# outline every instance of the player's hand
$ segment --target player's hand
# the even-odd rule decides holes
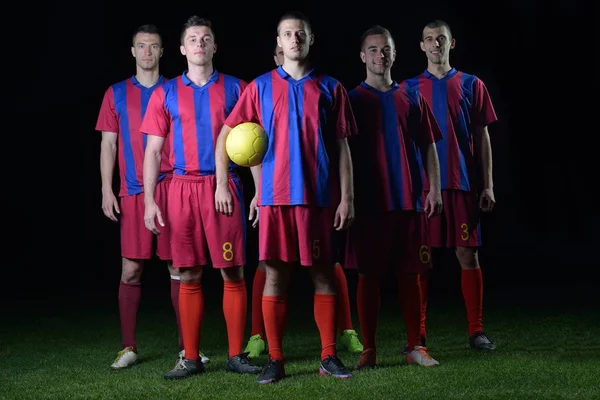
[[[428,218],[437,215],[441,214],[443,207],[442,197],[440,191],[436,191],[430,190],[427,195],[425,200],[424,211]]]
[[[249,220],[252,221],[252,228],[256,228],[259,218],[259,209],[257,205],[257,195],[256,197],[255,195],[250,204],[249,211]]]
[[[480,208],[485,212],[491,212],[495,204],[495,198],[494,194],[493,189],[484,189],[481,194],[479,204],[480,202]]]
[[[221,187],[217,186],[215,193],[215,205],[217,212],[221,213],[227,216],[233,216],[233,199],[228,187]]]
[[[341,201],[336,211],[334,221],[334,228],[339,231],[344,230],[350,227],[354,219],[354,207],[353,202]]]
[[[165,226],[161,211],[156,203],[149,205],[145,205],[144,217],[144,221],[146,228],[155,234],[160,235],[160,231],[157,227],[155,221],[157,221],[161,227]]]
[[[103,193],[102,200],[102,209],[105,216],[113,221],[118,222],[115,212],[120,215],[120,210],[118,202],[113,192],[111,190],[110,193]]]

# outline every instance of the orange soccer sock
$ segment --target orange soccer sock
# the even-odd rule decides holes
[[[282,347],[283,343],[283,339],[287,318],[287,298],[284,296],[263,296],[262,301],[262,308],[264,319],[265,329],[267,341],[269,345],[269,355],[271,360],[278,360],[283,361],[285,360]]]
[[[321,342],[321,358],[322,360],[330,356],[336,356],[336,302],[336,294],[314,294],[314,317],[320,334]]]
[[[245,280],[239,281],[224,281],[223,308],[227,329],[229,348],[229,358],[242,353],[247,306],[247,294]]]
[[[179,305],[180,313],[180,320],[183,337],[185,354],[186,359],[197,361],[199,357],[199,343],[201,324],[204,312],[204,299],[200,282],[183,283],[183,281],[180,285]]]
[[[380,307],[380,300],[379,279],[371,277],[366,277],[363,275],[359,275],[357,295],[357,305],[360,328],[364,349],[376,349],[376,337],[379,311]]]
[[[336,301],[337,329],[339,334],[343,334],[344,330],[354,330],[351,317],[351,314],[348,286],[346,276],[341,265],[337,264],[334,268],[334,274],[336,290]]]
[[[475,269],[462,269],[461,280],[461,286],[465,303],[469,328],[469,336],[472,336],[476,332],[483,331],[483,281],[480,267]]]
[[[421,298],[419,278],[418,274],[401,274],[398,278],[398,295],[399,305],[402,313],[408,340],[409,352],[416,346],[422,346],[420,332],[421,308]]]
[[[420,334],[422,338],[427,338],[426,327],[427,307],[428,303],[429,287],[429,278],[428,273],[419,274],[421,290],[421,307],[420,330]]]
[[[259,334],[264,341],[265,338],[265,332],[262,308],[262,299],[266,278],[266,274],[264,270],[260,268],[257,268],[253,281],[252,291],[251,316],[251,336]]]

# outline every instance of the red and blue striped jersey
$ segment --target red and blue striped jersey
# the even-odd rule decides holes
[[[162,75],[153,87],[144,87],[134,76],[126,80],[117,83],[108,88],[104,95],[95,129],[99,131],[112,132],[118,134],[118,165],[120,181],[119,197],[128,196],[143,193],[143,161],[146,143],[146,137],[140,133],[140,127],[148,105],[151,94],[167,80]],[[169,147],[165,147],[163,154],[163,161],[160,168],[161,173],[158,179],[162,180],[166,174],[172,173],[172,169],[167,157]]]
[[[142,133],[164,137],[169,137],[171,151],[169,158],[175,174],[180,175],[215,175],[215,153],[216,141],[224,122],[247,85],[245,81],[232,76],[220,73],[215,70],[205,85],[199,86],[193,83],[187,76],[187,72],[163,85],[152,95],[141,129]],[[235,164],[230,161],[230,169],[235,168]]]
[[[443,135],[443,139],[436,143],[441,169],[441,190],[450,189],[470,191],[476,187],[477,172],[478,167],[473,144],[473,136],[476,132],[476,128],[486,126],[497,120],[496,114],[486,87],[482,81],[475,76],[457,70],[453,68],[440,80],[427,71],[413,78],[408,79],[402,83],[418,91],[428,102],[432,109],[434,115]]]
[[[327,207],[335,203],[339,198],[339,170],[338,141],[357,133],[356,125],[346,89],[337,80],[329,76],[320,74],[314,70],[298,81],[289,76],[281,66],[274,70],[258,77],[251,82],[234,109],[224,123],[232,128],[243,122],[253,122],[261,124],[264,128],[268,137],[268,148],[262,162],[258,195],[258,205],[263,206],[294,205],[310,205],[320,207]]]
[[[349,96],[358,127],[359,136],[350,140],[354,168],[355,184],[355,206],[358,213],[386,212],[396,210],[423,210],[422,194],[427,182],[424,168],[428,146],[443,138],[430,108],[425,99],[416,91],[402,87],[396,82],[389,91],[382,92],[363,82],[349,93]]]

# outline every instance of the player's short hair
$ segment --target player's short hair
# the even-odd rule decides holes
[[[433,20],[426,24],[423,30],[426,28],[433,29],[444,27],[445,27],[448,32],[449,36],[450,37],[447,39],[452,39],[452,34],[450,26],[448,23],[442,20]],[[423,35],[421,39],[424,39]]]
[[[384,35],[390,38],[395,47],[395,42],[391,33],[388,29],[383,27],[383,26],[378,25],[374,25],[365,31],[362,35],[360,41],[360,49],[362,50],[366,39],[368,36],[379,35]]]
[[[303,22],[308,33],[312,32],[311,24],[307,16],[303,13],[299,11],[289,11],[282,15],[278,22],[277,27],[277,33],[279,36],[280,30],[280,25],[282,21],[287,20],[299,20]]]
[[[132,39],[132,46],[135,46],[135,41],[137,34],[141,33],[158,35],[159,39],[159,43],[161,48],[163,47],[162,43],[163,43],[162,37],[157,28],[156,25],[152,24],[146,24],[140,26],[133,32]]]
[[[211,31],[214,40],[215,36],[211,21],[207,19],[198,17],[197,15],[192,15],[194,16],[189,17],[187,21],[183,24],[180,37],[181,44],[184,44],[185,33],[188,28],[205,26],[209,28]]]

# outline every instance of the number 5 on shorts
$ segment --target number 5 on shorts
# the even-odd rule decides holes
[[[313,240],[312,253],[314,259],[319,259],[321,254],[320,245],[320,240]]]
[[[232,260],[234,255],[233,251],[232,244],[231,242],[226,242],[222,244],[223,255],[223,259],[227,261],[231,261]]]

